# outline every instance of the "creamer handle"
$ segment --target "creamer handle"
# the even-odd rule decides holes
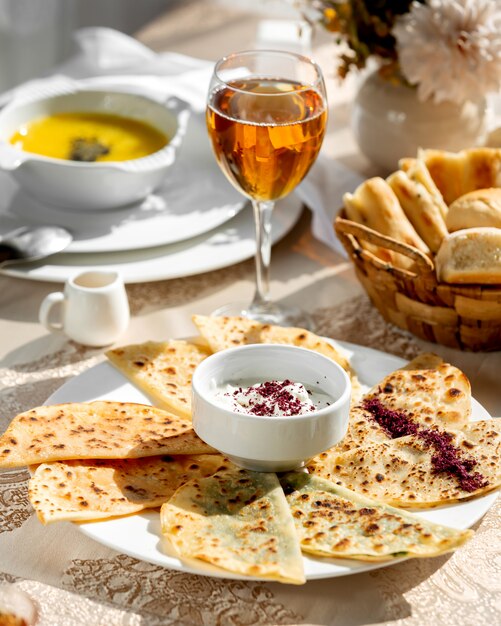
[[[48,331],[55,333],[61,333],[64,329],[62,319],[62,306],[65,299],[65,296],[63,292],[54,292],[47,295],[42,302],[39,311],[39,321]],[[51,322],[50,319],[51,312],[56,305],[57,305],[59,321],[55,323]]]

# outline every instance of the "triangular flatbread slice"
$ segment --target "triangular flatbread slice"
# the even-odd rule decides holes
[[[215,452],[212,448],[199,439],[193,430],[191,422],[166,411],[142,404],[96,401],[89,403],[72,403],[38,407],[16,416],[0,439],[0,468],[8,468],[59,460],[105,458],[109,459],[124,458],[135,458],[165,454],[201,454]]]
[[[289,328],[265,324],[242,317],[208,317],[194,314],[193,321],[214,352],[241,345],[260,343],[293,345],[315,351],[337,362],[353,378],[355,374],[347,358],[337,350],[331,343],[309,331],[299,328]]]
[[[217,473],[211,477],[192,481],[183,485],[161,509],[162,531],[168,538],[182,558],[194,558],[203,560],[230,572],[289,583],[300,584],[305,582],[301,552],[293,521],[283,491],[275,474],[253,472],[237,468]]]
[[[29,483],[29,499],[40,521],[45,524],[58,521],[89,521],[130,514],[148,508],[159,507],[170,498],[181,485],[194,478],[202,478],[225,468],[225,458],[221,455],[158,456],[135,459],[111,460],[79,460],[44,463],[37,466]]]
[[[471,408],[470,389],[469,382],[460,370],[444,363],[440,357],[430,353],[423,353],[402,368],[390,374],[351,407],[347,432],[342,441],[333,448],[331,453],[342,453],[371,442],[382,442],[409,433],[388,432],[379,422],[384,425],[385,411],[396,411],[404,414],[404,418],[425,426],[436,425],[442,428],[460,428],[467,423]]]
[[[329,450],[314,459],[308,465],[308,471],[363,495],[394,506],[411,507],[431,507],[467,499],[489,492],[499,487],[501,483],[501,465],[499,461],[501,449],[501,420],[492,419],[471,423],[462,430],[446,432],[435,429],[425,429],[426,436],[412,435],[382,442],[373,442],[341,454]]]
[[[384,561],[402,557],[431,557],[451,551],[460,546],[473,535],[472,531],[462,531],[435,524],[411,514],[367,498],[316,476],[293,471],[280,478],[296,527],[303,552],[325,557],[346,558],[368,561]]]
[[[198,364],[210,354],[209,350],[200,345],[181,340],[174,340],[165,342],[149,342],[125,346],[107,351],[106,355],[113,365],[126,376],[131,382],[144,391],[156,406],[179,414],[187,418],[191,418],[191,382],[193,373]]]
[[[426,355],[421,355],[413,362],[387,376],[364,396],[364,400],[377,399],[385,408],[396,411],[403,411],[416,422],[428,426],[435,424],[445,428],[460,429],[468,423],[471,412],[471,387],[466,375],[457,368],[447,363],[439,363],[431,367],[425,367]],[[433,364],[433,354],[428,359],[429,364]]]

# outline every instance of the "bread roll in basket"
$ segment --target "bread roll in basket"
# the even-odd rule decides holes
[[[403,159],[400,163],[401,169],[384,180],[377,178],[366,181],[352,194],[345,194],[344,205],[335,222],[335,230],[355,266],[356,274],[376,307],[386,320],[426,340],[463,350],[488,351],[501,350],[501,242],[498,250],[496,241],[501,241],[501,230],[497,225],[497,208],[489,209],[487,219],[484,205],[464,211],[460,202],[462,228],[479,230],[480,234],[470,235],[467,229],[450,234],[447,227],[449,206],[462,197],[478,190],[501,188],[501,149],[475,148],[456,153],[431,150],[420,151],[417,159]],[[474,243],[465,260],[461,256],[460,239],[465,232],[465,239]],[[479,194],[483,198],[498,197],[497,190]],[[474,264],[458,272],[456,267],[462,262]],[[475,276],[479,282],[466,282]]]

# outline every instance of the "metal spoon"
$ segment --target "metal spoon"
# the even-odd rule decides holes
[[[73,238],[70,232],[61,227],[55,226],[25,226],[17,229],[0,237],[0,269],[8,265],[21,262],[36,261],[51,255],[62,251],[72,242]]]

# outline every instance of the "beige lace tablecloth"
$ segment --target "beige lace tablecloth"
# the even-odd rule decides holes
[[[75,526],[65,522],[43,527],[33,514],[27,499],[27,473],[25,469],[0,472],[0,582],[16,584],[37,602],[40,615],[39,626],[164,626],[257,626],[307,624],[333,626],[356,626],[382,624],[405,626],[492,626],[501,622],[501,546],[498,502],[478,525],[473,539],[455,554],[429,559],[417,559],[358,575],[309,582],[301,587],[267,583],[214,579],[179,573],[117,553],[85,537]],[[466,354],[420,341],[384,323],[358,285],[350,264],[312,239],[306,214],[293,231],[274,248],[272,289],[275,299],[307,308],[313,313],[319,333],[410,358],[425,349],[432,349],[465,371],[472,383],[474,396],[494,415],[501,415],[499,388],[501,354]],[[0,432],[16,413],[42,403],[61,384],[103,359],[102,350],[87,349],[45,332],[36,321],[39,302],[56,286],[44,283],[32,283],[0,276]],[[186,336],[195,333],[189,317],[194,312],[206,314],[225,302],[251,299],[253,284],[253,262],[248,261],[226,269],[186,279],[128,286],[132,315],[130,327],[119,343]],[[139,38],[156,49],[168,49],[213,59],[235,48],[250,48],[257,18],[234,13],[223,14],[206,3],[192,1],[179,4],[179,10],[144,30]],[[357,152],[347,126],[349,106],[332,85],[331,123],[326,145],[331,154],[363,175],[374,172]]]

